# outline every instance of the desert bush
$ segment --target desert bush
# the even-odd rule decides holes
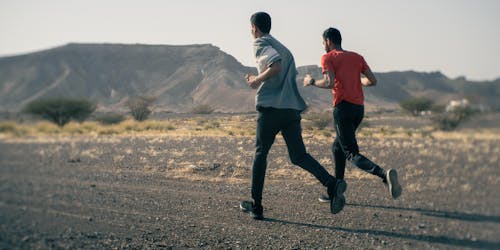
[[[115,113],[106,113],[108,114],[103,114],[96,117],[96,120],[102,124],[106,125],[117,124],[121,123],[125,118],[123,114]]]
[[[81,122],[88,118],[89,115],[95,110],[96,106],[88,100],[82,99],[58,98],[52,98],[50,99],[42,99],[33,101],[29,103],[23,108],[23,112],[31,114],[38,115],[56,124],[60,127],[62,127],[70,121],[75,120]]]
[[[209,105],[203,104],[196,106],[191,109],[191,113],[196,114],[210,114],[214,112],[214,108]]]
[[[399,103],[400,107],[409,112],[415,116],[419,115],[422,111],[427,111],[431,109],[433,105],[433,101],[429,99],[421,97],[417,97],[405,100],[404,100]]]
[[[137,121],[143,121],[147,119],[151,113],[150,107],[152,104],[156,99],[156,97],[150,96],[139,96],[132,99],[127,102],[127,107],[128,107],[133,118]]]
[[[436,124],[437,128],[444,131],[450,131],[456,129],[460,124],[461,123],[466,120],[475,113],[476,113],[476,110],[475,110],[469,106],[464,106],[462,107],[457,107],[452,110],[452,111],[441,113],[443,114],[436,115],[433,119]]]

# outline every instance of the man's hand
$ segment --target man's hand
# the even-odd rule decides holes
[[[370,67],[363,72],[362,71],[362,75],[365,76],[361,78],[361,82],[363,86],[374,86],[377,84],[377,80],[375,76],[372,71],[371,72]]]
[[[310,83],[313,78],[310,74],[306,74],[306,77],[305,75],[303,83],[304,87],[310,86],[311,85]]]
[[[247,83],[250,87],[254,89],[258,88],[261,83],[257,78],[255,75],[251,74],[246,74],[245,78],[246,78]]]

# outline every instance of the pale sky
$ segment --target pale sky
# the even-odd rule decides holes
[[[474,80],[490,80],[500,77],[500,0],[355,0],[351,1],[319,0],[298,1],[290,0],[136,0],[0,0],[0,56],[14,55],[46,49],[72,42],[90,43],[161,44],[195,44],[210,43],[217,46],[247,66],[255,66],[252,54],[249,18],[255,11],[266,11],[271,15],[273,23],[271,33],[291,50],[295,57],[297,66],[314,64],[319,65],[319,59],[324,52],[321,43],[321,34],[327,27],[337,27],[342,32],[344,49],[361,53],[375,72],[412,70],[421,71],[440,71],[449,77],[465,76]]]

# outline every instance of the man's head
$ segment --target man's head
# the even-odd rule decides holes
[[[267,34],[270,32],[271,26],[271,19],[270,15],[264,12],[258,12],[254,14],[253,14],[250,19],[251,25],[251,29],[252,35],[256,38],[262,35]]]
[[[323,43],[325,47],[325,50],[328,52],[336,48],[341,48],[341,46],[342,38],[339,30],[335,28],[331,28],[326,29],[323,34]]]

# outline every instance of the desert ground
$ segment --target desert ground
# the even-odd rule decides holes
[[[484,130],[471,123],[454,132],[433,131],[424,119],[397,115],[387,116],[370,113],[358,135],[361,152],[383,167],[397,169],[405,192],[400,199],[393,201],[381,181],[348,164],[346,171],[347,189],[346,193],[347,205],[341,213],[332,215],[327,204],[317,202],[318,198],[326,190],[306,172],[290,163],[284,142],[279,135],[269,156],[264,195],[264,221],[256,221],[238,209],[239,202],[250,197],[251,164],[253,159],[255,114],[228,116],[168,117],[160,121],[137,123],[128,121],[116,126],[101,126],[94,123],[70,124],[61,129],[47,123],[20,125],[15,122],[2,122],[0,133],[0,249],[182,249],[195,248],[218,249],[462,249],[500,249],[500,134],[494,121]],[[304,139],[309,152],[333,174],[333,166],[330,149],[335,134],[328,125],[325,129],[317,129],[309,119],[303,119]]]

